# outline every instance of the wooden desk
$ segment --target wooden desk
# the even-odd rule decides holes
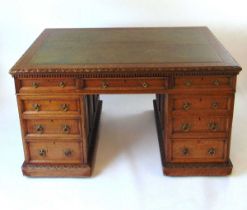
[[[99,98],[99,94],[148,93],[157,94],[154,103],[154,108],[164,174],[177,176],[198,175],[226,175],[231,173],[232,165],[229,157],[236,77],[241,68],[238,64],[216,39],[206,27],[185,27],[181,28],[123,28],[101,29],[46,29],[12,68],[10,74],[14,77],[20,118],[25,159],[22,168],[24,176],[39,176],[78,177],[91,175],[97,139],[97,129],[100,117],[102,102]]]

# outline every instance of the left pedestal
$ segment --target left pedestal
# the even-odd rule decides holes
[[[87,177],[91,176],[93,168],[94,158],[97,142],[97,130],[101,113],[102,101],[99,100],[99,95],[82,95],[73,90],[73,80],[59,79],[50,79],[46,81],[38,79],[24,79],[16,82],[17,98],[21,124],[22,136],[25,160],[22,166],[23,175],[34,177]]]

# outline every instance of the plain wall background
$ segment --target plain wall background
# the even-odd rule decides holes
[[[247,77],[245,69],[247,68],[247,24],[246,1],[242,0],[183,0],[87,0],[69,0],[44,0],[40,1],[30,0],[0,0],[0,146],[0,203],[1,209],[13,210],[54,209],[115,209],[131,210],[188,209],[192,210],[205,209],[247,209],[246,197],[247,191],[247,143],[246,139],[247,123],[246,101],[247,97],[246,91]],[[45,27],[136,27],[140,26],[208,26],[244,69],[238,79],[232,135],[232,141],[231,158],[234,164],[234,170],[232,175],[228,177],[199,177],[177,178],[164,177],[162,173],[152,107],[152,101],[153,95],[142,95],[102,96],[104,101],[102,114],[99,145],[94,175],[91,179],[34,179],[23,177],[20,170],[23,158],[18,115],[14,91],[14,83],[8,72],[11,67],[32,43]]]

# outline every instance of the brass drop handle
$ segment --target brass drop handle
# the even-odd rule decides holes
[[[213,109],[217,109],[219,105],[218,102],[214,101],[215,102],[212,102],[211,106]]]
[[[33,88],[38,88],[39,87],[39,83],[35,82],[33,82],[32,85]]]
[[[215,86],[219,86],[220,84],[219,80],[214,80],[213,83]]]
[[[184,125],[183,123],[181,127],[182,131],[187,132],[191,130],[191,124],[187,123],[184,123]]]
[[[182,154],[184,155],[188,155],[189,153],[189,149],[185,147],[185,148],[182,149]]]
[[[69,109],[69,105],[67,104],[62,104],[61,107],[62,111],[67,112]]]
[[[105,89],[108,87],[108,84],[105,82],[102,83],[102,88]]]
[[[44,127],[41,125],[37,125],[36,128],[36,132],[42,134],[44,130]]]
[[[183,109],[186,111],[190,109],[191,107],[191,103],[187,102],[183,104]]]
[[[188,79],[185,83],[185,86],[190,87],[192,84],[193,83],[189,80]]]
[[[212,131],[217,131],[218,129],[218,124],[214,122],[210,122],[212,123],[209,123],[209,129]]]
[[[209,148],[208,150],[208,154],[211,155],[211,156],[216,154],[216,149],[214,148]]]
[[[149,86],[148,83],[144,82],[143,81],[142,85],[145,89],[146,88]]]
[[[47,150],[42,148],[42,149],[39,150],[39,155],[43,157],[45,157],[47,153]]]
[[[33,104],[33,106],[34,110],[38,112],[39,110],[40,112],[41,106],[40,104],[39,104]]]
[[[67,134],[70,132],[70,127],[68,125],[64,125],[63,128],[63,132]]]
[[[64,84],[66,83],[62,81],[59,83],[59,87],[63,88],[67,85]]]
[[[64,150],[64,154],[67,158],[68,157],[72,156],[72,150],[70,149],[66,149]]]

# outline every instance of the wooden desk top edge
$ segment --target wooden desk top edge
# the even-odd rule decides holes
[[[138,27],[136,28],[55,28],[45,29],[40,35],[11,69],[10,74],[15,77],[16,76],[23,76],[30,73],[33,74],[46,73],[50,74],[55,73],[100,73],[108,72],[109,73],[120,73],[129,72],[133,73],[137,72],[140,73],[145,72],[162,73],[167,72],[173,73],[175,72],[208,71],[210,75],[211,73],[216,74],[224,71],[230,74],[237,74],[241,71],[241,67],[231,55],[223,46],[217,39],[211,31],[206,27]],[[28,62],[33,54],[39,47],[43,42],[47,36],[55,31],[64,31],[69,30],[71,31],[86,30],[149,30],[152,29],[192,29],[199,30],[206,34],[207,37],[212,45],[219,54],[222,59],[222,62],[216,63],[197,63],[151,63],[127,63],[85,64],[65,65],[67,64],[59,65],[28,65]]]

